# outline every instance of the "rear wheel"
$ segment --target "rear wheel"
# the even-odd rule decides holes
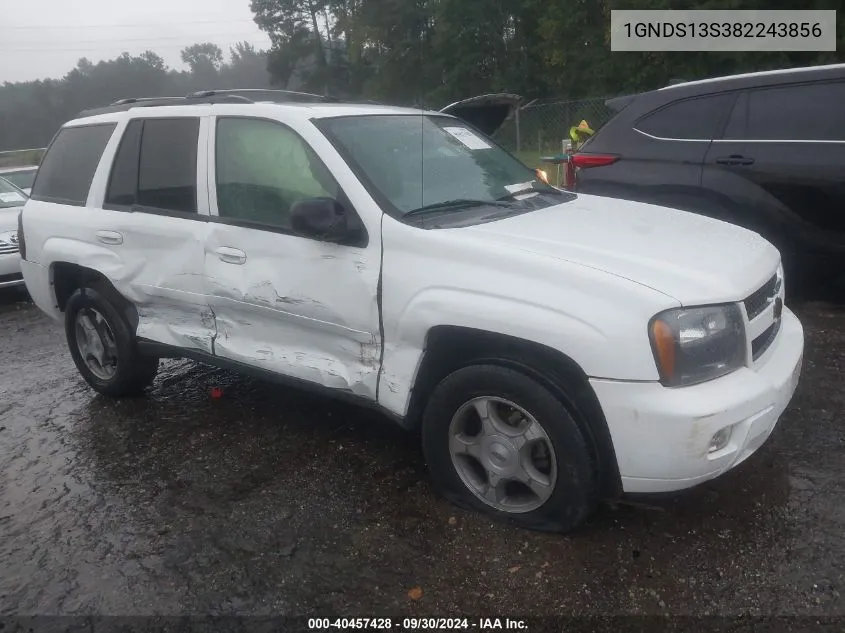
[[[576,423],[564,405],[544,386],[517,371],[492,365],[479,365],[458,370],[442,381],[433,392],[423,417],[423,447],[434,484],[445,497],[457,504],[522,527],[547,531],[568,532],[580,525],[596,505],[597,497],[594,468],[587,445]]]
[[[65,310],[65,330],[70,352],[79,371],[88,384],[97,391],[107,396],[118,397],[138,394],[153,381],[158,369],[159,359],[140,355],[134,337],[120,313],[104,295],[92,288],[82,288],[76,290],[68,300]]]

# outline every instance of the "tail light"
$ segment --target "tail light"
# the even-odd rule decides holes
[[[22,216],[23,214],[23,210],[18,214],[17,227],[17,233],[18,247],[21,259],[26,260],[26,248],[24,236]]]
[[[576,176],[576,170],[610,165],[620,160],[622,156],[611,154],[576,153],[572,155],[566,165],[565,184],[565,188],[571,190],[575,188]]]

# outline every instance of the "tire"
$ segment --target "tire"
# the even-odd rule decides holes
[[[141,355],[132,332],[117,308],[100,291],[87,287],[76,290],[68,300],[65,310],[65,331],[70,352],[79,372],[92,388],[103,395],[117,398],[138,395],[153,382],[158,370],[159,358]],[[94,332],[86,328],[89,324],[94,326],[102,347],[97,349],[102,354],[88,354],[84,357],[80,342],[85,346],[86,331],[91,334],[93,340]],[[98,357],[106,361],[100,365]]]
[[[591,514],[598,502],[596,473],[587,443],[571,414],[556,396],[545,387],[522,373],[496,365],[477,365],[463,368],[446,377],[433,391],[423,415],[422,428],[423,450],[434,486],[445,498],[462,507],[482,512],[498,520],[527,529],[565,533],[574,530]],[[511,404],[522,410],[514,413],[521,423],[507,433],[532,426],[525,413],[545,431],[545,439],[534,440],[520,447],[509,443],[512,437],[499,433],[504,417],[514,411]],[[542,478],[551,483],[551,489],[540,484],[541,494],[535,494],[524,485],[506,477],[494,490],[490,489],[491,474],[504,464],[524,476],[529,471],[533,473],[533,486]],[[474,436],[472,432],[484,424],[474,421],[479,406],[490,410],[491,405],[499,411],[493,416],[493,435],[480,431],[482,435]],[[453,457],[453,446],[464,446],[465,441],[474,443],[476,452],[490,469],[479,471],[474,463],[487,469],[477,457],[460,453]],[[553,459],[534,461],[525,451],[550,448]],[[488,496],[486,502],[478,495],[485,489]],[[495,498],[492,505],[489,494]],[[482,484],[486,475],[487,485]]]

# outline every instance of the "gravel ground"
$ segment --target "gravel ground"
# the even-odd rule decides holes
[[[416,440],[372,413],[184,361],[167,361],[147,398],[115,402],[95,395],[79,377],[68,354],[62,329],[18,294],[4,293],[0,305],[0,614],[72,614],[427,615],[612,615],[616,614],[731,615],[845,615],[845,503],[845,461],[841,458],[845,436],[845,309],[840,302],[806,302],[796,307],[807,333],[804,374],[795,399],[770,440],[754,457],[720,479],[684,493],[625,501],[602,509],[580,533],[566,537],[514,530],[457,509],[432,494]],[[213,386],[223,387],[222,399],[208,396]]]

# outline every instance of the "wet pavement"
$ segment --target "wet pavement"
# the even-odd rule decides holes
[[[845,308],[821,301],[797,306],[807,334],[804,375],[795,398],[769,442],[752,458],[720,479],[684,493],[632,500],[603,508],[579,533],[567,537],[515,530],[457,509],[432,494],[417,441],[371,412],[320,399],[189,362],[167,360],[147,397],[116,402],[95,395],[76,374],[61,329],[20,296],[3,292],[0,301],[0,614],[112,614],[393,615],[764,614],[845,615],[845,461],[842,456],[845,445]],[[211,387],[223,387],[223,398],[210,398]]]

